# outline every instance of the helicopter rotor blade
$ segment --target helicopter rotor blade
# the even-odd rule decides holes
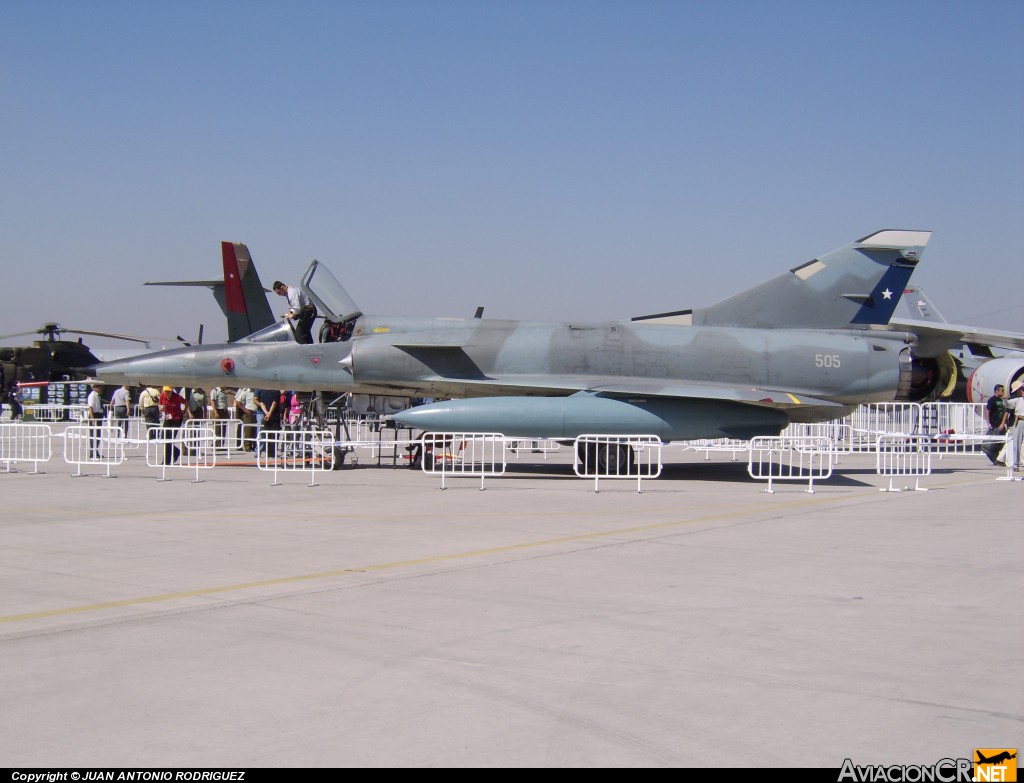
[[[60,327],[57,331],[79,334],[106,337],[128,341],[143,343],[148,345],[151,340],[137,336],[114,333],[85,330],[75,329]]]

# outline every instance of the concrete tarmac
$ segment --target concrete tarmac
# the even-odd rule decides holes
[[[835,476],[807,495],[805,484],[777,484],[774,495],[746,475],[746,464],[666,449],[666,472],[637,493],[635,481],[593,483],[572,476],[569,455],[520,455],[501,479],[448,479],[448,490],[420,471],[359,466],[309,478],[292,473],[272,487],[270,475],[251,467],[217,467],[192,484],[193,473],[177,471],[167,483],[138,456],[113,469],[119,478],[75,477],[57,452],[41,474],[0,473],[0,759],[8,767],[840,767],[846,757],[856,764],[933,764],[941,758],[971,758],[973,748],[1024,745],[1024,676],[1020,507],[1024,483],[1004,481],[983,455],[937,459],[920,492],[885,493],[872,456],[843,457]]]

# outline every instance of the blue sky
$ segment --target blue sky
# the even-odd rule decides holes
[[[932,229],[935,233],[915,279],[950,320],[1024,332],[1020,290],[1024,207],[1024,4],[1018,0],[895,2],[612,2],[608,0],[408,2],[61,2],[6,0],[0,6],[0,251],[4,272],[0,334],[33,328],[50,319],[77,328],[159,335],[193,335],[204,322],[207,342],[224,337],[223,318],[205,290],[144,288],[144,281],[218,277],[220,240],[247,242],[264,281],[297,281],[312,257],[327,264],[366,312],[468,317],[481,304],[489,317],[597,321],[710,304],[880,228]]]

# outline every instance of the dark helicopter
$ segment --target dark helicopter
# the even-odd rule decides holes
[[[149,341],[143,338],[129,335],[65,328],[56,323],[47,323],[34,331],[0,336],[0,340],[35,334],[43,335],[43,339],[35,340],[31,347],[0,347],[0,381],[5,387],[17,381],[23,383],[84,380],[87,376],[85,369],[100,361],[84,343],[80,337],[75,341],[61,339],[61,335],[67,333],[100,336],[142,343],[149,349]]]

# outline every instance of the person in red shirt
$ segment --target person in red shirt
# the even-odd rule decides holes
[[[159,399],[159,405],[163,415],[162,428],[180,429],[182,425],[186,403],[184,398],[169,386],[164,386]],[[165,464],[171,464],[180,458],[180,449],[172,444],[171,433],[166,433],[167,441],[165,445],[164,460]]]

